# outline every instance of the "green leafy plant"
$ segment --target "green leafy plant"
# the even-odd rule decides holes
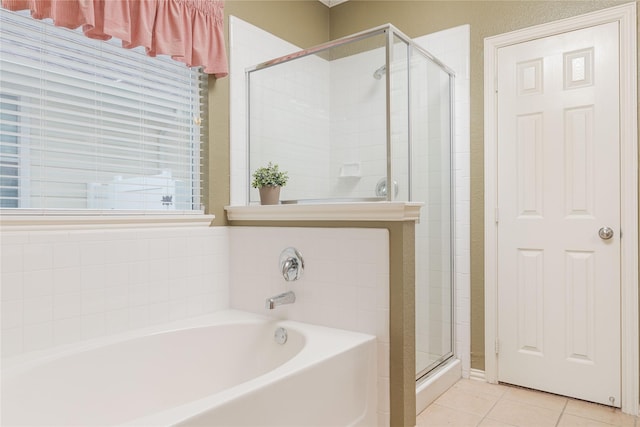
[[[267,166],[256,169],[253,175],[252,188],[259,188],[267,186],[285,186],[289,178],[287,171],[280,171],[278,164],[274,164],[270,161]]]

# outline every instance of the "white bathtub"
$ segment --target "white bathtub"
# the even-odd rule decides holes
[[[27,359],[3,361],[1,421],[3,426],[22,425],[94,426],[103,425],[302,426],[373,426],[377,424],[376,405],[377,397],[375,336],[287,321],[278,321],[243,312],[230,310],[171,325],[162,331],[156,328],[31,356]],[[274,333],[279,326],[288,330],[288,341],[282,345],[275,342]]]

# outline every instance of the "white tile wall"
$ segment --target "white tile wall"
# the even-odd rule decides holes
[[[313,199],[347,197],[374,197],[376,182],[386,175],[386,152],[385,79],[377,80],[373,78],[373,72],[384,63],[384,50],[376,49],[357,55],[329,61],[317,56],[310,56],[253,73],[252,100],[258,106],[252,111],[251,139],[254,143],[251,157],[265,163],[271,159],[290,172],[291,180],[282,190],[281,199]],[[247,177],[245,68],[301,49],[233,16],[230,20],[231,135],[231,205],[246,205],[248,182]],[[343,165],[356,164],[360,172],[354,177],[340,177]],[[251,188],[251,201],[258,200],[257,192]],[[261,99],[269,99],[265,108],[260,108]],[[407,166],[398,169],[398,173],[407,171]],[[408,186],[404,185],[401,190],[406,192]]]
[[[331,61],[331,72],[330,89],[332,94],[330,104],[330,142],[328,149],[331,153],[331,165],[328,172],[331,183],[330,197],[351,198],[375,197],[376,182],[386,176],[386,81],[384,77],[378,80],[373,77],[374,72],[385,63],[385,52],[382,47]],[[350,163],[357,164],[360,169],[357,177],[341,177],[340,173],[343,166]]]
[[[247,145],[246,124],[247,116],[245,70],[262,62],[301,50],[300,48],[277,37],[234,16],[229,17],[230,71],[230,182],[231,190],[230,205],[247,205],[247,191],[250,187],[247,168]],[[280,94],[277,87],[268,87],[263,89]],[[273,157],[273,161],[282,165],[280,158]],[[287,91],[282,86],[280,91]]]
[[[251,73],[250,81],[251,103],[250,132],[250,166],[251,171],[272,161],[288,172],[291,180],[281,190],[280,198],[284,200],[294,200],[325,197],[329,192],[329,114],[329,62],[319,57],[311,55]],[[259,201],[258,189],[251,189],[250,200],[255,202]]]
[[[230,240],[231,307],[278,318],[283,318],[376,335],[378,339],[379,389],[379,420],[389,420],[389,250],[388,231],[379,229],[240,227],[230,227]],[[295,282],[286,282],[279,271],[279,257],[282,250],[290,246],[297,248],[303,254],[305,269],[302,278]],[[280,306],[272,310],[264,308],[266,299],[289,290],[294,291],[297,299],[294,304]]]
[[[67,344],[142,327],[204,314],[228,307],[228,234],[226,228],[197,227],[193,228],[107,229],[99,230],[37,231],[3,231],[0,243],[0,300],[2,311],[2,356],[6,357],[63,344]]]

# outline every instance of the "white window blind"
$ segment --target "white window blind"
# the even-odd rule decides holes
[[[0,208],[132,210],[200,210],[201,178],[200,167],[201,117],[206,117],[206,75],[167,58],[152,58],[139,51],[123,49],[118,41],[102,42],[85,37],[81,32],[66,29],[0,8]]]

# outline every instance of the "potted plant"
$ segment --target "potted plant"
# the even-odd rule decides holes
[[[252,187],[259,189],[261,202],[262,205],[271,205],[279,203],[280,188],[286,184],[288,180],[288,176],[287,172],[279,170],[278,164],[274,164],[270,161],[267,166],[258,168],[253,174]]]

